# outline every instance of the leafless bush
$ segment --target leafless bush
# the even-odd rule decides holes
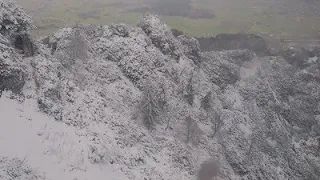
[[[198,174],[197,180],[212,180],[213,178],[218,176],[219,172],[219,163],[216,161],[212,159],[205,161],[200,167]]]
[[[74,37],[73,38],[71,42],[72,51],[71,51],[73,56],[72,57],[72,58],[77,59],[82,59],[80,60],[86,59],[88,58],[87,51],[87,47],[83,37],[81,36],[80,31],[78,28],[75,31]]]
[[[167,117],[167,124],[165,130],[167,130],[172,127],[170,127],[171,118],[169,117]],[[1,97],[1,96],[0,95],[0,97]]]
[[[76,27],[75,30],[74,35],[71,39],[71,41],[68,47],[68,49],[67,53],[69,58],[64,61],[63,60],[63,65],[67,67],[69,67],[74,64],[77,60],[84,60],[88,59],[87,48],[87,46],[84,39],[81,35],[79,27]]]
[[[213,110],[213,112],[212,110],[209,114],[209,118],[211,119],[212,125],[213,133],[212,137],[214,137],[217,133],[221,127],[222,125],[222,121],[220,116],[218,112]]]
[[[213,134],[212,137],[214,137],[219,130],[222,124],[222,121],[218,112],[213,106],[212,94],[211,90],[210,92],[208,92],[206,96],[202,99],[201,103],[201,107],[207,112],[207,117],[212,123]]]
[[[189,143],[190,141],[194,144],[198,143],[197,142],[197,138],[200,131],[199,127],[198,127],[197,123],[194,119],[189,116],[185,119],[186,126],[187,128],[187,132],[186,136],[187,134],[186,142]]]
[[[256,145],[256,141],[257,139],[253,136],[251,140],[249,148],[246,154],[246,158],[245,162],[249,164],[250,162],[251,164],[252,160],[254,160],[254,149]]]
[[[208,112],[208,111],[212,110],[212,93],[211,91],[207,93],[207,95],[203,98],[201,102],[201,106],[204,110]]]
[[[194,92],[195,94],[192,82],[193,80],[193,73],[192,73],[187,85],[185,89],[185,92],[184,97],[186,100],[188,104],[192,106],[194,101]]]

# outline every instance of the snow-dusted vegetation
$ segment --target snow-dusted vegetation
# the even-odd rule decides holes
[[[191,179],[206,180],[213,178],[217,180],[232,179],[316,180],[320,178],[320,68],[319,51],[315,49],[307,51],[314,54],[296,59],[291,56],[277,56],[259,57],[249,50],[237,50],[201,52],[198,41],[185,35],[173,36],[170,28],[154,14],[146,14],[136,26],[123,24],[105,25],[80,25],[65,27],[52,35],[37,41],[32,41],[27,34],[31,21],[21,8],[17,6],[10,0],[0,0],[0,90],[2,94],[0,101],[0,179],[34,179],[96,180],[100,179],[163,180]]]

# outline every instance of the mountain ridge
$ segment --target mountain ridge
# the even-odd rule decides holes
[[[0,21],[0,68],[0,83],[5,95],[2,99],[9,96],[23,103],[31,99],[36,104],[38,113],[45,114],[57,123],[70,128],[75,134],[83,139],[84,143],[61,144],[75,151],[79,145],[84,151],[78,153],[87,163],[81,164],[82,159],[77,159],[69,165],[73,167],[62,166],[58,169],[69,173],[76,179],[90,179],[90,176],[82,177],[79,173],[90,173],[90,167],[98,165],[122,174],[128,179],[196,179],[201,164],[210,158],[219,162],[220,171],[215,179],[319,179],[320,165],[319,150],[320,130],[320,62],[318,54],[311,58],[299,59],[303,65],[291,64],[283,58],[278,56],[259,57],[249,50],[238,50],[201,52],[199,43],[196,39],[182,35],[175,37],[169,27],[154,14],[146,14],[136,26],[123,24],[111,25],[76,25],[63,28],[54,34],[38,41],[32,41],[27,38],[31,20],[23,11],[11,1],[1,0]],[[65,151],[56,152],[56,147],[48,150],[49,154],[66,157]],[[4,172],[0,177],[9,177]],[[5,168],[7,160],[1,162]],[[109,177],[96,177],[104,180]],[[5,91],[12,91],[11,96]]]

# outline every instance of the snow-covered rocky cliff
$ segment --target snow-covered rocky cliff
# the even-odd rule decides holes
[[[320,180],[320,64],[319,53],[310,58],[303,60],[303,66],[298,66],[288,62],[281,57],[257,57],[254,53],[247,50],[234,50],[218,52],[201,52],[199,42],[195,39],[182,35],[175,37],[168,26],[154,14],[146,14],[136,26],[123,24],[109,25],[77,25],[63,28],[51,36],[33,42],[28,36],[31,20],[12,0],[0,0],[0,90],[2,94],[0,101],[0,179],[47,179],[54,180],[58,179],[97,180],[101,179],[162,180],[209,180],[213,175],[216,180],[235,179],[251,180],[260,179],[280,180],[284,179],[301,180]]]

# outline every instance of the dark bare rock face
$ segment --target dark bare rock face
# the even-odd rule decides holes
[[[128,179],[152,179],[156,180],[197,179],[205,180],[213,177],[218,180],[229,179],[254,180],[258,179],[275,180],[320,180],[320,63],[318,50],[307,52],[308,56],[297,56],[292,60],[278,56],[263,56],[267,51],[266,45],[259,37],[252,35],[220,35],[215,38],[199,40],[182,35],[175,35],[167,25],[155,15],[147,13],[135,27],[125,24],[113,25],[81,25],[65,27],[52,35],[40,41],[34,42],[25,38],[17,39],[17,34],[24,34],[18,31],[29,21],[22,10],[9,1],[1,1],[0,22],[2,30],[0,36],[0,89],[14,92],[35,100],[40,111],[54,118],[66,127],[73,127],[75,137],[81,137],[82,144],[87,150],[70,167],[76,164],[80,167],[71,171],[86,173],[91,165],[106,167],[123,174]],[[24,46],[29,46],[33,43],[37,44],[38,50],[33,56],[27,56]],[[13,166],[18,160],[5,158],[0,156],[0,164],[5,163],[5,168]],[[153,129],[148,129],[143,125],[144,117],[151,119],[154,124]],[[1,171],[0,178],[9,179],[8,174]],[[19,176],[23,177],[28,175],[16,169]],[[35,174],[34,179],[46,179]],[[82,165],[83,160],[91,164]],[[26,26],[22,31],[27,35]],[[77,148],[76,143],[69,148]],[[201,46],[207,48],[205,53]],[[4,19],[10,19],[10,24]]]

